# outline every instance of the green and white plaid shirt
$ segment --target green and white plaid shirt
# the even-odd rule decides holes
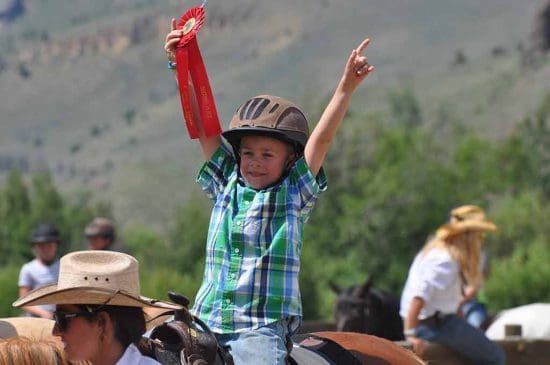
[[[201,319],[216,333],[235,333],[260,327],[284,318],[301,318],[302,309],[298,278],[303,237],[303,228],[314,206],[319,193],[326,189],[326,178],[322,168],[316,179],[310,172],[303,158],[299,159],[290,170],[288,176],[274,186],[259,191],[246,186],[239,176],[237,163],[227,146],[222,146],[202,168],[196,181],[214,202],[209,228],[206,251],[206,261],[204,277],[193,307],[193,313]]]

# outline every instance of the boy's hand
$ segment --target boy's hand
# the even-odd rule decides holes
[[[352,52],[347,62],[341,82],[341,86],[344,91],[349,91],[353,92],[358,85],[374,70],[374,66],[369,64],[367,57],[361,55],[364,50],[370,42],[370,38],[367,38],[355,49]]]
[[[176,54],[175,52],[177,44],[179,43],[183,35],[183,30],[179,29],[176,29],[176,19],[172,18],[171,23],[171,31],[167,35],[165,39],[164,49],[165,49],[167,57],[170,61],[174,62],[176,58]]]

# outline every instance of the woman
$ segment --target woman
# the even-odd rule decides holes
[[[488,314],[486,306],[478,294],[481,290],[484,283],[490,275],[490,259],[485,249],[481,248],[480,253],[480,268],[481,276],[479,282],[474,285],[468,285],[464,288],[463,299],[459,310],[470,325],[484,330],[487,326]],[[465,205],[452,209],[449,215],[449,222],[459,222],[467,219],[472,220],[485,220],[485,213],[480,207],[473,205]]]
[[[469,325],[465,320],[456,314],[464,298],[463,288],[467,286],[478,287],[481,280],[480,263],[480,254],[485,232],[496,231],[496,225],[483,217],[476,216],[459,220],[452,220],[438,229],[434,237],[429,239],[425,246],[415,258],[410,268],[409,273],[401,299],[400,313],[404,321],[404,333],[406,338],[413,346],[415,352],[421,356],[425,347],[424,341],[438,342],[451,348],[478,364],[504,364],[505,360],[504,352],[494,343],[487,338],[482,331]]]
[[[121,365],[132,364],[145,365],[160,364],[153,359],[142,355],[136,346],[146,329],[146,319],[153,319],[158,316],[181,308],[175,304],[158,301],[143,297],[139,293],[139,277],[137,260],[126,254],[108,251],[82,251],[69,254],[61,258],[58,283],[32,291],[12,304],[17,307],[41,304],[56,304],[54,315],[55,324],[53,334],[60,337],[69,361],[86,360],[95,365]]]

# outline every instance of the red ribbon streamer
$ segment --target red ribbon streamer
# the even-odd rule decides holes
[[[193,116],[188,74],[190,74],[202,121],[202,126],[205,136],[220,135],[221,129],[214,99],[201,53],[200,52],[196,38],[196,34],[202,24],[204,17],[204,11],[202,7],[196,7],[186,12],[180,20],[179,28],[185,28],[187,22],[192,18],[193,24],[192,29],[186,29],[187,33],[182,38],[176,50],[176,64],[181,103],[184,117],[190,138],[195,139],[199,137],[197,122]]]

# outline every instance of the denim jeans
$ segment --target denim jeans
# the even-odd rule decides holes
[[[462,310],[468,323],[473,326],[479,328],[484,323],[488,316],[488,314],[485,305],[481,303],[474,299],[471,299],[463,304]]]
[[[495,343],[488,339],[482,331],[470,325],[463,319],[455,315],[449,315],[439,320],[437,324],[429,324],[420,323],[417,328],[417,334],[418,338],[445,345],[472,360],[475,364],[482,365],[501,365],[505,364],[505,355],[503,350]]]
[[[288,333],[288,321],[283,319],[263,327],[239,333],[225,334],[216,334],[216,338],[221,346],[228,347],[230,352],[233,357],[235,365],[285,365],[285,359],[287,355],[286,342],[286,337]]]

